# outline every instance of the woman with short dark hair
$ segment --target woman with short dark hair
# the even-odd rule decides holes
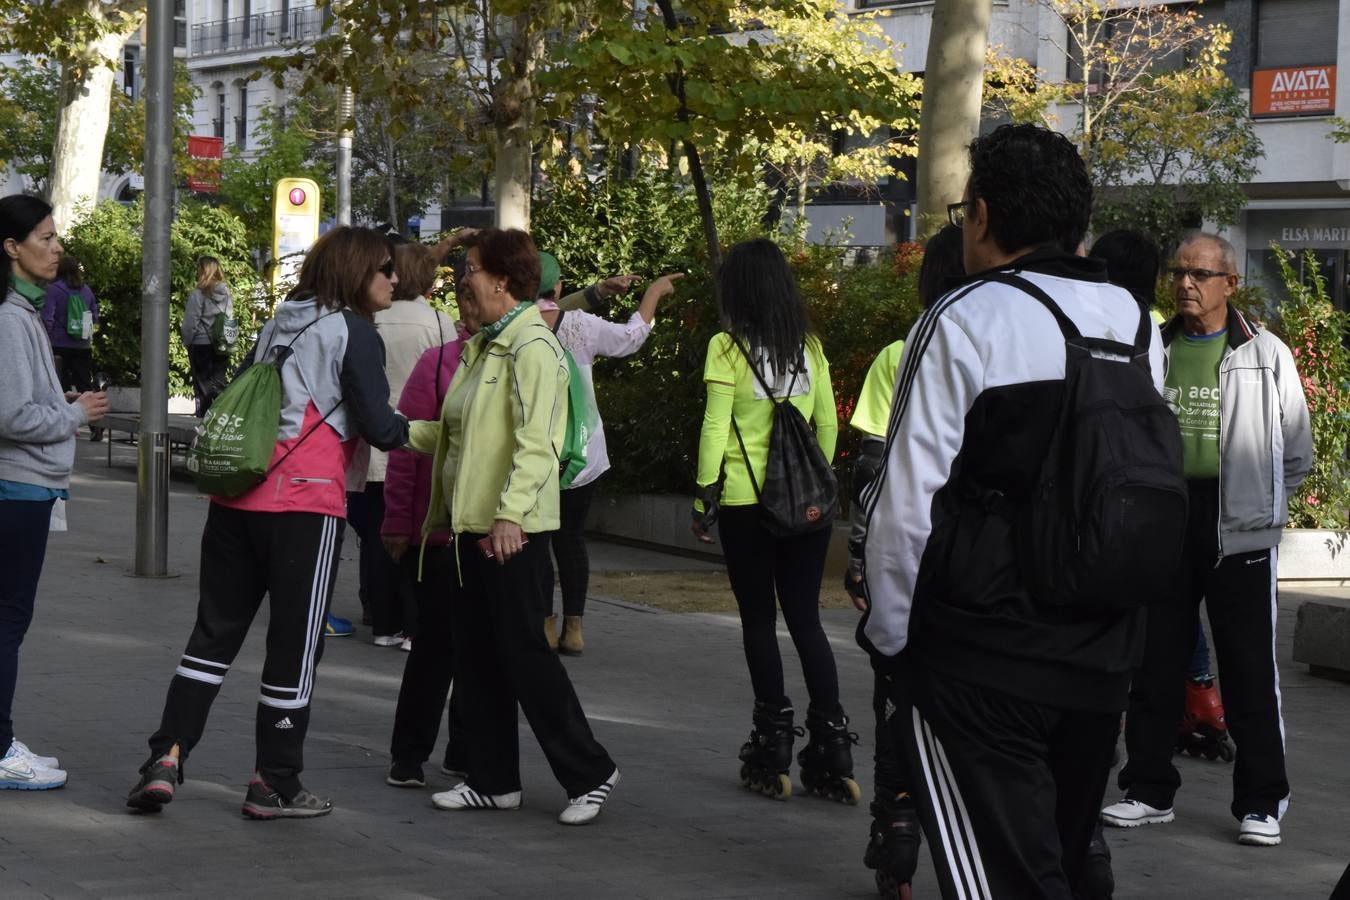
[[[100,421],[108,406],[103,393],[65,394],[56,372],[49,339],[35,305],[43,302],[44,284],[56,276],[63,249],[55,233],[50,206],[34,197],[14,195],[0,199],[0,547],[4,547],[5,561],[0,566],[0,789],[41,790],[63,787],[67,777],[55,758],[35,755],[14,736],[11,708],[16,687],[19,649],[32,620],[39,579],[43,565],[53,505],[67,496],[75,452],[74,433],[79,427]]]
[[[700,540],[711,544],[710,527],[718,522],[729,578],[741,618],[744,648],[754,694],[753,729],[741,752],[743,785],[782,800],[791,794],[789,770],[794,733],[792,704],[786,696],[776,630],[776,607],[780,607],[801,661],[810,699],[806,722],[810,742],[798,756],[804,786],[835,798],[856,803],[861,793],[853,777],[848,720],[840,703],[836,665],[818,614],[819,593],[831,532],[829,521],[810,533],[787,537],[776,536],[760,521],[759,486],[764,482],[776,403],[790,403],[815,426],[816,439],[827,461],[833,457],[838,428],[828,364],[786,260],[776,243],[762,238],[740,243],[729,250],[718,273],[725,330],[710,340],[703,376],[709,390],[700,440],[693,531]]]
[[[531,300],[539,293],[539,254],[530,235],[518,230],[487,229],[472,236],[458,292],[461,316],[473,337],[467,342],[445,398],[439,423],[418,422],[411,435],[413,449],[434,454],[432,495],[423,535],[448,529],[459,579],[452,583],[450,601],[455,683],[467,732],[465,782],[432,797],[436,807],[453,810],[518,808],[521,803],[517,722],[519,705],[569,799],[558,821],[574,826],[594,820],[620,776],[614,762],[595,739],[560,658],[549,649],[540,625],[544,603],[541,573],[548,544],[540,537],[559,528],[559,456],[566,426],[568,370],[562,348]]]
[[[262,483],[234,497],[212,496],[203,536],[197,622],[170,684],[159,728],[149,740],[150,754],[127,800],[128,807],[155,813],[172,800],[186,761],[204,731],[210,708],[266,595],[270,605],[267,644],[257,709],[257,768],[247,788],[242,814],[255,819],[315,817],[331,813],[332,803],[309,792],[300,782],[310,703],[340,551],[345,515],[345,472],[361,438],[384,450],[405,444],[408,421],[390,409],[381,343],[372,321],[377,311],[389,307],[396,282],[392,244],[372,229],[339,227],[324,235],[307,254],[297,284],[261,332],[250,363],[277,362],[281,370],[282,410],[271,464]],[[213,413],[208,413],[202,427],[211,428]]]

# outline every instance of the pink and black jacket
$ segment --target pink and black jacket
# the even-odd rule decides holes
[[[345,471],[361,437],[383,451],[404,445],[408,437],[408,420],[390,408],[388,384],[384,375],[384,346],[373,324],[349,310],[332,311],[319,306],[312,297],[283,301],[274,317],[263,328],[245,366],[265,360],[293,341],[292,351],[281,366],[283,400],[277,444],[273,454],[273,470],[262,484],[235,498],[212,497],[213,502],[231,508],[262,512],[308,512],[346,518]]]

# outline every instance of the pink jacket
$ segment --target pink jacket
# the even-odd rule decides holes
[[[407,538],[413,546],[421,543],[421,527],[427,516],[434,474],[432,457],[401,448],[389,453],[384,485],[385,514],[381,528],[382,535]],[[437,420],[440,416],[440,407],[458,363],[465,338],[462,334],[458,339],[424,351],[411,372],[396,408],[410,420]],[[448,532],[437,532],[430,536],[427,543],[437,546],[449,544]]]

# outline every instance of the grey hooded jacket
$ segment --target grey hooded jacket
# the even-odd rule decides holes
[[[217,316],[223,313],[228,317],[233,314],[232,300],[228,287],[222,282],[216,282],[207,295],[195,288],[189,295],[185,303],[183,320],[180,334],[185,346],[204,346],[212,344],[212,327]]]
[[[50,341],[39,314],[27,300],[11,289],[0,306],[0,479],[60,490],[68,488],[75,455],[75,431],[88,421],[83,406],[67,402],[55,371]]]
[[[1220,363],[1219,487],[1220,515],[1217,525],[1220,557],[1271,548],[1279,544],[1288,518],[1288,502],[1312,466],[1313,448],[1309,414],[1302,383],[1291,352],[1282,341],[1229,306],[1227,329],[1227,347]],[[1162,327],[1163,344],[1168,348],[1181,329],[1181,317],[1175,317]]]

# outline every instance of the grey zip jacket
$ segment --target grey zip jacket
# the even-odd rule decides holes
[[[1220,461],[1219,470],[1220,519],[1218,523],[1219,557],[1267,549],[1278,545],[1288,520],[1288,501],[1308,474],[1314,457],[1309,413],[1301,379],[1288,346],[1230,306],[1228,311],[1227,347],[1219,365],[1220,413],[1219,440]],[[1170,344],[1181,331],[1181,319],[1177,315],[1162,327],[1162,337],[1170,359]]]
[[[82,405],[67,402],[55,371],[49,337],[37,311],[26,299],[11,289],[0,306],[0,479],[55,489],[68,489],[75,453],[75,430],[88,422]]]
[[[218,282],[211,286],[209,297],[194,287],[185,302],[184,315],[180,333],[185,346],[207,346],[213,343],[211,333],[216,317],[223,313],[227,318],[233,315],[232,299],[228,288],[224,282]]]

